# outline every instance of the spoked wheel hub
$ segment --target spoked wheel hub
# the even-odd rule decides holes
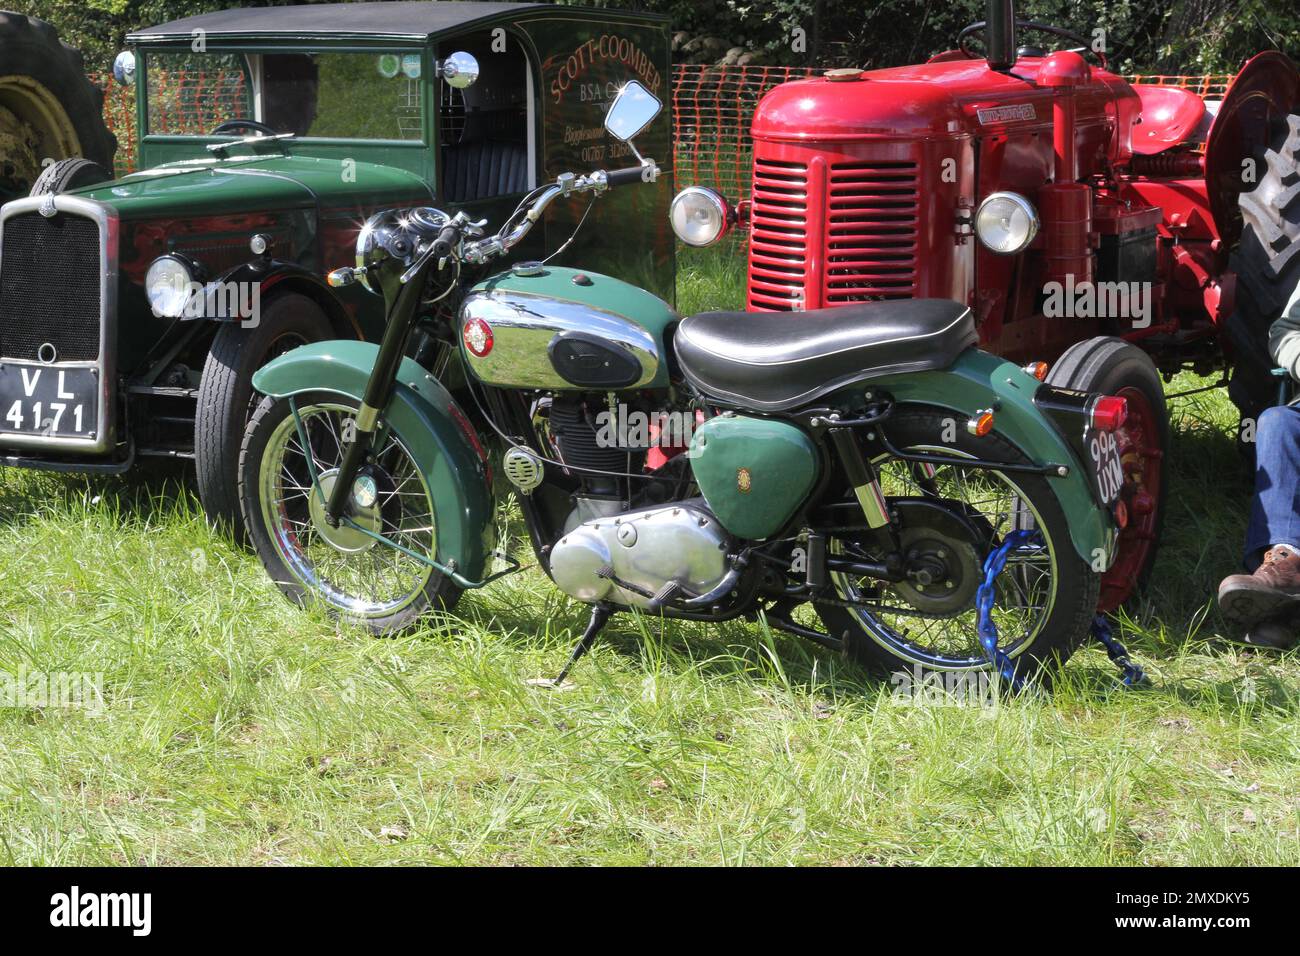
[[[323,540],[338,551],[353,554],[366,551],[378,544],[377,539],[365,531],[379,534],[383,526],[383,517],[379,504],[379,483],[375,474],[367,471],[361,472],[354,481],[346,516],[359,528],[342,521],[332,526],[327,519],[325,502],[331,497],[338,478],[338,469],[332,469],[318,476],[322,495],[311,495],[309,512],[313,526]]]
[[[951,614],[971,605],[980,582],[982,561],[978,533],[967,521],[940,505],[919,501],[900,501],[896,506],[903,528],[900,536],[905,562],[906,580],[893,585],[897,594],[910,605],[927,614]]]

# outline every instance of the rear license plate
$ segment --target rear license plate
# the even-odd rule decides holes
[[[1110,504],[1117,499],[1122,488],[1124,479],[1121,459],[1116,438],[1114,433],[1090,428],[1084,437],[1090,457],[1093,475],[1100,498],[1106,504]]]
[[[98,405],[98,377],[91,368],[67,368],[6,362],[0,368],[0,437],[6,434],[58,438],[91,438],[95,430]]]

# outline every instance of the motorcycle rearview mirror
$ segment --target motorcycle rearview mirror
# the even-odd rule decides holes
[[[123,85],[131,85],[135,82],[136,60],[134,53],[129,50],[120,52],[116,57],[113,64],[113,74],[116,81]]]
[[[606,114],[604,125],[609,133],[620,140],[628,142],[645,129],[662,109],[662,102],[638,81],[632,80],[624,85],[617,93]]]
[[[450,55],[438,64],[438,75],[450,86],[456,89],[464,89],[474,84],[479,76],[479,65],[477,59],[467,52],[457,51]]]

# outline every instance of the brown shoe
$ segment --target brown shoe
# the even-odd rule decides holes
[[[1224,579],[1218,590],[1218,601],[1225,619],[1236,625],[1248,627],[1287,610],[1300,610],[1300,556],[1286,548],[1274,547],[1267,551],[1260,566],[1251,574],[1235,574]]]
[[[1300,641],[1300,623],[1294,617],[1284,616],[1280,618],[1272,618],[1262,621],[1254,626],[1244,635],[1243,642],[1253,647],[1283,651],[1289,650]]]

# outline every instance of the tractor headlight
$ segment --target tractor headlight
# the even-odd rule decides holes
[[[735,213],[727,200],[714,190],[698,186],[690,186],[678,193],[671,203],[670,220],[674,232],[680,240],[689,245],[699,247],[710,245],[726,234],[735,220]]]
[[[1021,252],[1032,242],[1038,230],[1040,222],[1037,212],[1028,199],[1013,192],[996,192],[988,196],[980,203],[975,218],[975,232],[981,242],[994,253],[1009,255]]]
[[[188,263],[176,256],[165,255],[153,261],[146,273],[145,288],[147,298],[155,314],[161,317],[177,318],[183,314],[194,293],[195,279],[193,271]]]

